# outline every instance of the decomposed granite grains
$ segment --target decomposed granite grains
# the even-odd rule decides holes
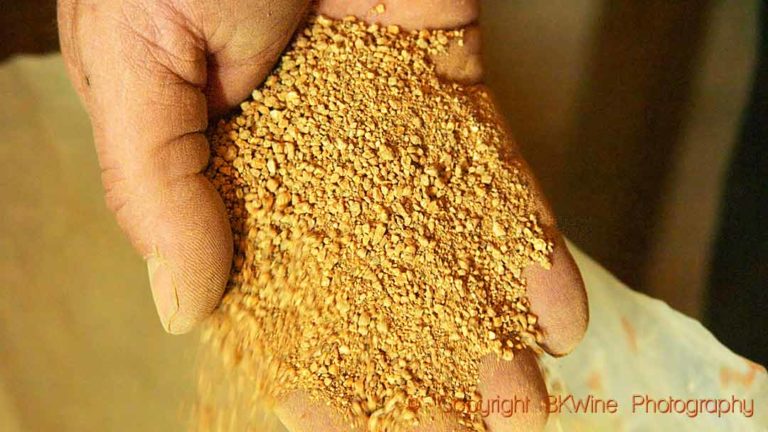
[[[516,350],[536,343],[536,317],[529,310],[522,270],[528,264],[548,265],[553,246],[537,223],[533,195],[510,147],[511,142],[484,88],[450,82],[439,77],[430,59],[462,41],[462,31],[405,31],[393,26],[368,25],[353,19],[336,21],[317,16],[300,32],[271,76],[236,113],[212,126],[209,132],[213,155],[207,174],[224,198],[236,241],[236,257],[228,291],[203,336],[229,370],[242,374],[260,397],[275,398],[285,391],[301,390],[320,401],[326,401],[355,423],[371,430],[398,431],[412,426],[446,401],[460,407],[479,401],[477,391],[479,359],[490,353],[511,360]],[[482,430],[482,419],[469,410],[459,410],[463,424]],[[207,404],[208,416],[218,408]]]

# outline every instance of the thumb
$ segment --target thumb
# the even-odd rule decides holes
[[[169,333],[185,333],[208,315],[217,305],[226,285],[233,255],[233,239],[225,207],[214,187],[202,173],[209,160],[209,148],[205,135],[211,103],[218,110],[245,97],[248,91],[264,77],[300,19],[303,1],[299,0],[272,5],[266,0],[219,2],[211,12],[195,5],[183,10],[175,8],[176,2],[152,0],[83,2],[78,0],[60,0],[59,21],[62,50],[70,75],[91,116],[107,202],[134,246],[147,261],[151,289],[163,325]],[[235,2],[246,12],[233,13]]]

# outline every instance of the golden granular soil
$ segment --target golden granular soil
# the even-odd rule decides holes
[[[529,311],[522,268],[535,263],[548,267],[553,246],[537,223],[533,193],[510,147],[512,143],[484,88],[449,82],[438,77],[430,59],[445,52],[450,44],[462,44],[462,31],[407,31],[349,20],[335,21],[320,17],[311,19],[286,52],[276,70],[237,113],[210,128],[213,157],[208,174],[224,198],[236,240],[236,258],[229,289],[205,332],[205,338],[230,368],[248,376],[260,396],[277,397],[283,391],[300,390],[329,403],[369,430],[400,430],[419,421],[421,414],[447,401],[461,407],[477,401],[478,361],[491,352],[510,360],[516,350],[536,343],[536,316]],[[461,411],[464,424],[483,429],[477,413]]]

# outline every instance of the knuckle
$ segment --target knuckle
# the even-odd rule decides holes
[[[165,1],[151,2],[138,2],[125,2],[121,4],[117,20],[120,30],[120,50],[128,65],[135,72],[141,74],[162,75],[191,82],[200,80],[201,65],[205,65],[205,57],[204,44],[197,38],[182,14]]]
[[[125,179],[117,168],[106,167],[102,169],[101,176],[105,194],[105,202],[107,207],[119,220],[126,207],[128,199],[128,195],[125,186]]]

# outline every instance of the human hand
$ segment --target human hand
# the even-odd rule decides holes
[[[226,283],[232,258],[232,239],[221,199],[202,173],[210,156],[204,133],[210,116],[218,115],[242,101],[267,74],[309,7],[307,1],[226,0],[213,5],[203,1],[141,0],[60,1],[61,45],[71,76],[91,115],[108,202],[138,251],[147,258],[153,294],[165,328],[174,334],[188,331],[216,306]],[[551,212],[539,194],[540,220],[556,244],[551,271],[533,267],[526,270],[529,298],[544,335],[543,348],[556,356],[569,352],[582,336],[587,322],[586,300],[580,275],[555,225]],[[321,13],[338,18],[350,14],[361,18],[411,28],[462,27],[475,22],[478,2],[467,0],[425,0],[420,3],[390,0],[383,14],[369,13],[379,1],[324,0],[318,7]],[[484,361],[479,389],[485,397],[542,399],[547,393],[533,354],[520,352],[511,363],[491,358]],[[342,422],[323,406],[317,406],[298,393],[282,402],[279,413],[291,430],[343,430]],[[475,27],[467,33],[467,43],[434,60],[446,78],[472,82],[480,80],[479,36]],[[485,419],[492,431],[539,429],[547,417],[542,412],[505,418],[494,414]],[[432,430],[458,430],[447,418],[448,425],[432,425]]]
[[[202,173],[209,160],[209,148],[205,135],[209,117],[220,115],[243,100],[265,78],[308,9],[309,0],[225,0],[216,2],[197,0],[60,0],[58,12],[62,53],[71,78],[91,117],[107,203],[136,249],[147,261],[152,292],[164,328],[171,333],[185,333],[211,313],[218,303],[227,282],[233,254],[232,236],[221,198]]]

